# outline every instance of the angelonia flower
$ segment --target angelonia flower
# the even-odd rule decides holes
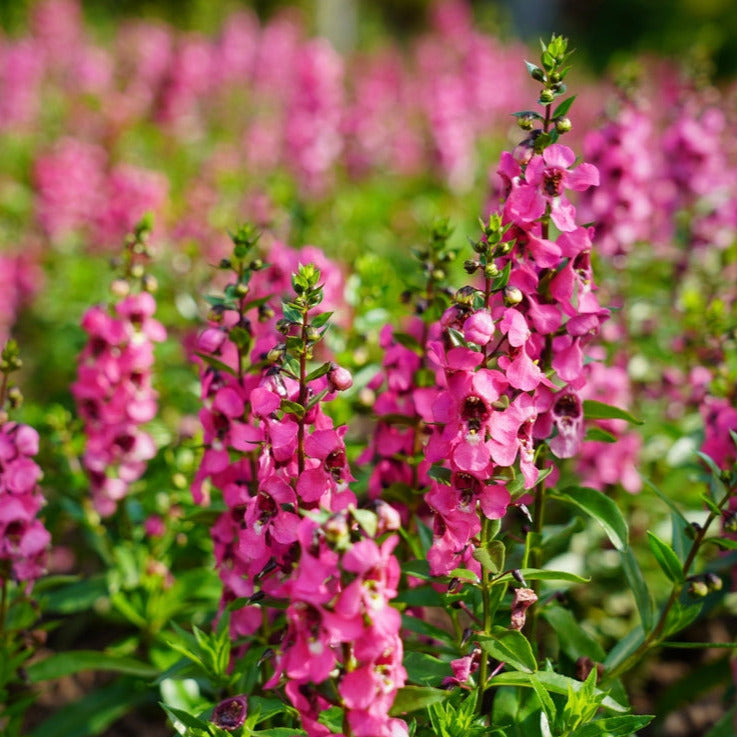
[[[153,437],[141,427],[154,418],[157,411],[157,394],[152,385],[152,370],[154,362],[154,344],[166,339],[166,330],[154,317],[156,302],[152,292],[156,281],[144,274],[142,261],[148,254],[146,243],[150,229],[150,220],[143,219],[125,247],[125,276],[112,282],[112,291],[117,300],[109,306],[97,305],[88,309],[82,319],[82,326],[89,338],[78,359],[77,381],[71,386],[78,413],[83,422],[86,441],[82,464],[90,479],[93,506],[101,516],[110,516],[128,492],[130,485],[142,476],[156,449]],[[141,283],[142,291],[132,292],[132,285],[135,281]]]
[[[584,351],[609,313],[598,304],[591,267],[592,229],[579,225],[576,210],[567,193],[599,184],[598,171],[589,163],[577,163],[574,151],[556,140],[571,127],[565,115],[572,101],[570,97],[553,116],[552,101],[564,90],[555,59],[543,69],[530,64],[531,75],[545,84],[539,99],[547,114],[519,113],[520,126],[530,132],[512,154],[503,152],[499,166],[499,202],[474,247],[476,258],[466,263],[467,273],[482,275],[482,286],[463,287],[441,319],[441,339],[429,342],[429,351],[443,372],[431,411],[440,430],[429,437],[425,452],[433,481],[424,498],[434,513],[434,540],[428,556],[432,574],[447,574],[460,565],[479,571],[473,547],[485,521],[501,519],[510,503],[535,487],[541,475],[540,448],[544,445],[558,458],[571,458],[578,452],[584,435],[581,390],[585,384]],[[553,38],[554,58],[566,58],[565,39]]]
[[[300,714],[303,727],[311,737],[324,737],[334,733],[319,721],[320,713],[335,703],[325,693],[337,693],[337,704],[344,709],[344,720],[354,737],[400,737],[408,735],[406,723],[388,715],[397,690],[404,685],[407,676],[402,663],[403,647],[399,633],[401,622],[400,613],[389,604],[396,594],[400,571],[392,551],[399,539],[392,535],[379,542],[376,536],[384,532],[374,513],[351,506],[336,513],[323,512],[303,518],[298,525],[298,560],[285,587],[289,597],[286,632],[277,653],[274,674],[264,687],[271,688],[283,683],[288,697]],[[331,691],[320,687],[331,680],[338,689]]]
[[[296,328],[293,319],[301,308],[308,323],[324,295],[322,287],[314,304],[273,309],[270,297],[303,288],[286,270],[301,255],[316,255],[333,283],[327,301],[336,305],[343,280],[339,269],[315,249],[305,249],[298,254],[280,243],[273,244],[266,266],[255,248],[260,237],[251,226],[243,226],[233,235],[234,247],[231,257],[221,260],[221,270],[231,276],[223,298],[211,298],[210,324],[197,338],[195,351],[200,363],[203,406],[200,412],[205,450],[191,488],[196,503],[208,503],[212,486],[221,490],[227,510],[220,515],[212,529],[217,567],[224,585],[222,604],[253,596],[258,588],[276,596],[280,588],[280,566],[289,571],[290,548],[296,541],[297,510],[321,506],[330,509],[356,501],[345,485],[350,478],[343,440],[344,428],[336,431],[319,404],[351,386],[350,373],[328,359],[315,376],[300,376],[300,361],[291,355],[294,343],[304,333],[311,359],[323,332],[317,325]],[[262,622],[259,607],[245,605],[232,612],[230,626],[234,634],[251,634]],[[300,416],[289,412],[299,406],[309,405]],[[310,265],[312,277],[320,278],[321,270]]]
[[[43,473],[34,459],[39,449],[39,437],[37,431],[32,427],[9,420],[6,405],[11,408],[18,405],[21,400],[17,387],[9,387],[7,375],[21,367],[17,344],[11,339],[5,344],[0,361],[0,371],[3,377],[0,399],[0,584],[4,587],[7,581],[12,581],[25,587],[28,593],[36,580],[45,572],[47,552],[51,538],[38,514],[45,502],[39,483]]]

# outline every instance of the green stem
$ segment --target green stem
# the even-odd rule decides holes
[[[298,402],[304,409],[306,404],[307,394],[307,385],[306,381],[307,371],[307,329],[308,325],[307,314],[307,308],[305,308],[302,316],[301,335],[301,341],[299,363],[300,369]],[[305,435],[305,421],[303,416],[298,418],[298,474],[301,476],[305,469],[305,451],[304,447]]]
[[[482,564],[481,571],[481,585],[483,612],[483,633],[490,634],[492,626],[491,599],[491,587],[489,577],[489,573]],[[482,715],[483,705],[483,698],[487,680],[488,680],[488,657],[483,653],[480,662],[478,676],[476,708],[478,713]],[[480,546],[485,549],[489,540],[491,521],[484,516],[482,522],[481,541]]]
[[[5,629],[7,610],[7,604],[8,594],[7,590],[8,586],[8,581],[6,577],[3,577],[2,590],[0,596],[0,640],[4,639],[5,635]]]

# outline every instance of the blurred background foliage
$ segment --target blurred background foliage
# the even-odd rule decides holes
[[[578,64],[586,63],[596,72],[611,68],[633,53],[654,52],[704,66],[718,79],[737,73],[737,9],[734,0],[472,0],[477,20],[482,29],[503,36],[517,36],[528,41],[547,36],[553,31],[576,39]],[[250,7],[265,20],[288,7],[301,14],[313,31],[329,37],[340,50],[374,44],[387,31],[401,41],[424,27],[432,0],[117,0],[113,3],[101,0],[83,0],[86,19],[100,29],[112,31],[119,18],[131,16],[162,19],[177,27],[209,33],[217,30],[228,13],[241,7]],[[5,31],[11,33],[22,31],[34,0],[0,0],[0,23]]]

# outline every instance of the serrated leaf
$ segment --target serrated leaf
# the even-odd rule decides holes
[[[645,423],[638,419],[626,410],[595,400],[587,399],[583,401],[584,418],[589,420],[600,419],[622,419],[632,424],[641,425]]]
[[[550,497],[572,504],[596,520],[603,529],[616,549],[621,551],[627,548],[628,542],[628,528],[619,508],[612,500],[597,490],[586,487],[567,487],[566,489],[552,493]]]
[[[647,530],[649,546],[659,565],[668,578],[675,583],[682,583],[685,581],[682,565],[673,549],[652,532]]]
[[[552,114],[552,118],[556,118],[567,114],[576,98],[576,94],[564,100],[561,104],[556,107]]]
[[[423,709],[432,704],[439,703],[445,700],[449,697],[451,692],[447,690],[434,688],[426,686],[414,686],[410,685],[402,688],[397,691],[392,708],[389,713],[393,716],[398,716],[402,714]]]
[[[482,650],[497,660],[505,662],[521,672],[530,673],[537,671],[537,662],[529,642],[525,636],[519,631],[497,626],[492,628],[490,635],[480,635],[478,639]]]

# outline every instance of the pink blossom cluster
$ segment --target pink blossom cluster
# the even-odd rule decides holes
[[[631,430],[625,420],[618,419],[596,420],[594,425],[610,435],[609,441],[589,439],[583,441],[576,459],[576,467],[585,485],[603,491],[615,484],[620,484],[629,493],[638,493],[642,487],[642,481],[636,469],[642,444],[641,434]],[[592,399],[619,407],[632,407],[632,398],[631,384],[626,368],[621,366],[610,366],[603,362],[604,352],[591,347],[590,356],[600,359],[586,365],[586,383],[580,391],[581,400]]]
[[[45,233],[52,239],[58,239],[76,231],[87,232],[96,247],[118,243],[130,231],[146,211],[162,209],[167,197],[168,183],[164,175],[127,164],[121,164],[108,168],[107,155],[102,147],[79,139],[69,137],[58,140],[52,151],[37,159],[34,173],[36,185],[36,207],[39,220]]]
[[[286,555],[294,539],[295,510],[321,504],[331,509],[349,477],[342,438],[345,428],[336,431],[318,403],[304,419],[315,430],[305,438],[306,468],[295,489],[292,480],[297,477],[292,461],[298,434],[294,418],[273,419],[282,399],[296,401],[299,390],[293,379],[283,377],[278,370],[252,372],[244,369],[265,359],[281,338],[274,328],[278,318],[277,311],[254,305],[242,315],[228,308],[198,336],[195,347],[201,366],[201,396],[204,403],[199,415],[203,429],[204,453],[191,488],[196,503],[209,503],[211,485],[221,490],[227,510],[221,514],[212,529],[217,567],[224,585],[223,603],[253,595],[265,565],[271,568]],[[275,299],[290,292],[290,273],[303,261],[317,262],[325,280],[323,305],[329,312],[342,304],[345,281],[340,268],[312,246],[296,251],[277,241],[271,244],[266,267],[253,273],[248,298],[256,303],[273,295]],[[259,608],[244,606],[231,613],[231,630],[237,634],[250,634],[262,623]],[[235,326],[248,330],[252,347],[244,357],[230,336]],[[311,383],[310,396],[322,393],[335,374],[331,372]],[[279,588],[276,571],[263,585],[275,595]],[[207,364],[208,356],[218,361],[216,365]],[[293,512],[285,512],[282,505],[292,506]],[[356,501],[351,493],[345,501]]]
[[[45,572],[46,554],[51,538],[43,523],[37,516],[45,502],[38,483],[42,475],[41,469],[33,459],[39,448],[39,436],[35,429],[27,425],[6,421],[0,425],[0,583],[10,580],[25,584],[28,589]]]
[[[392,536],[379,543],[362,528],[350,507],[319,520],[308,516],[300,522],[297,530],[299,558],[286,585],[289,601],[286,630],[277,655],[275,671],[265,688],[273,688],[285,679],[287,696],[300,713],[303,726],[310,737],[326,737],[335,733],[319,719],[331,704],[319,687],[330,679],[334,680],[350,733],[358,737],[407,737],[407,727],[404,721],[387,716],[397,690],[404,685],[406,673],[402,664],[403,646],[399,634],[401,617],[389,603],[396,596],[400,573],[398,563],[392,552],[399,538]],[[376,532],[380,534],[387,529],[380,523]]]
[[[574,166],[575,156],[570,148],[554,143],[539,153],[524,144],[517,148],[514,156],[503,152],[499,169],[502,194],[498,215],[492,215],[479,249],[492,247],[483,293],[473,289],[446,311],[441,320],[442,338],[429,344],[429,351],[440,368],[440,388],[425,412],[425,422],[439,426],[427,442],[425,459],[447,469],[449,476],[435,477],[425,498],[435,514],[435,537],[429,556],[432,573],[446,574],[462,564],[478,570],[473,557],[473,539],[481,530],[481,519],[501,519],[511,501],[510,477],[521,473],[521,487],[531,490],[541,473],[536,457],[537,448],[545,439],[555,457],[570,458],[579,450],[583,436],[582,389],[586,382],[582,353],[608,315],[597,301],[591,268],[591,229],[577,225],[574,205],[567,199],[566,190],[581,191],[599,182],[597,168],[585,163]],[[493,290],[493,274],[509,273],[506,283]],[[555,241],[548,236],[550,222],[560,233]]]
[[[86,440],[82,463],[89,477],[94,507],[103,517],[113,514],[118,504],[127,494],[130,484],[140,478],[156,451],[154,440],[141,426],[155,417],[157,410],[157,395],[152,386],[152,369],[154,361],[154,343],[165,340],[166,332],[162,324],[153,317],[156,307],[155,299],[149,292],[126,295],[111,308],[98,305],[87,310],[82,319],[82,326],[89,338],[79,357],[77,380],[71,387],[79,415],[83,421]]]

